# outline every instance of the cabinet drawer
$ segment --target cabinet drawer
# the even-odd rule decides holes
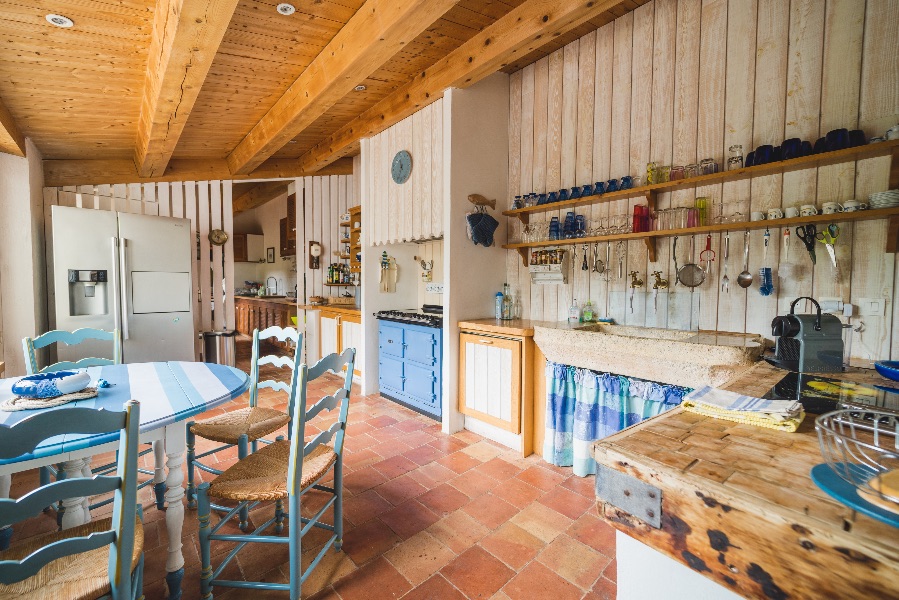
[[[439,382],[435,371],[421,367],[413,363],[407,362],[405,365],[405,386],[404,390],[407,395],[426,406],[435,407],[439,396]]]
[[[385,356],[381,356],[379,362],[379,383],[381,388],[389,388],[396,391],[404,391],[404,364],[402,361],[393,359]]]
[[[437,334],[429,331],[422,331],[408,328],[405,332],[404,344],[405,342],[405,358],[430,367],[436,366],[439,355],[439,342]]]
[[[399,358],[404,358],[404,329],[401,327],[390,325],[386,323],[379,323],[379,347],[380,353]]]

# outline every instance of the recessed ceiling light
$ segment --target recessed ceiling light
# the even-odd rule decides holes
[[[367,86],[363,85],[358,85],[354,87],[355,92],[356,91],[365,91],[367,88]]]
[[[292,5],[288,3],[281,3],[277,5],[277,12],[282,15],[287,16],[291,15],[296,12],[296,8]]]
[[[45,18],[50,23],[58,27],[63,28],[69,28],[73,27],[74,23],[72,20],[67,17],[61,15],[55,14],[47,14]]]

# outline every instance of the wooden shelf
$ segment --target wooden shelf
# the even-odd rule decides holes
[[[351,259],[351,255],[347,254],[340,254],[339,257],[342,260],[349,260]]]
[[[354,285],[351,283],[342,284],[330,283],[325,283],[322,285],[330,287],[351,287]]]
[[[350,227],[351,225],[351,221],[346,221],[348,222],[342,222],[339,224],[341,228],[342,227]]]
[[[529,215],[591,205],[634,197],[645,196],[654,206],[654,196],[659,193],[689,188],[776,174],[882,156],[892,156],[892,164],[890,172],[890,188],[896,188],[899,184],[899,140],[890,140],[872,144],[771,163],[680,180],[642,186],[601,195],[556,202],[532,207],[503,211],[502,215],[519,218],[526,225],[529,220]]]
[[[351,228],[351,233],[357,233],[361,232],[361,227],[357,228]]]
[[[791,227],[808,224],[825,224],[841,222],[883,219],[889,219],[889,230],[886,247],[886,253],[896,253],[899,246],[899,206],[894,208],[865,210],[853,212],[780,219],[717,224],[697,227],[634,233],[629,233],[527,243],[513,243],[502,245],[506,249],[515,249],[519,251],[525,266],[528,265],[529,249],[536,248],[567,246],[623,240],[646,240],[650,261],[655,262],[655,239],[676,236],[688,236],[729,231],[739,231]]]

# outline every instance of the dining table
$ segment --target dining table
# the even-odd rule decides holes
[[[184,462],[187,423],[194,417],[242,395],[249,388],[249,376],[241,370],[225,365],[196,362],[149,362],[86,368],[93,387],[105,380],[109,387],[100,386],[96,397],[49,408],[7,412],[0,408],[0,425],[12,425],[42,410],[57,410],[63,419],[66,409],[77,407],[103,408],[120,412],[128,400],[140,401],[140,443],[154,442],[160,453],[164,450],[164,461],[157,455],[154,484],[164,483],[165,519],[168,541],[166,568],[169,600],[178,600],[181,596],[181,581],[185,572],[181,538],[184,520]],[[56,436],[45,440],[32,451],[12,459],[0,460],[0,497],[9,497],[12,474],[44,466],[60,464],[67,477],[90,476],[91,457],[118,449],[119,432],[98,435],[70,434]],[[66,529],[91,521],[87,498],[63,499],[62,527]],[[0,379],[0,405],[14,397],[12,387],[21,377]],[[12,532],[0,530],[0,540],[8,540]]]

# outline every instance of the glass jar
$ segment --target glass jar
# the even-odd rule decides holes
[[[734,170],[742,168],[744,163],[742,149],[742,145],[733,145],[729,147],[730,154],[727,165],[728,170]]]
[[[661,165],[656,168],[654,176],[654,183],[664,183],[669,181],[670,171],[671,168],[670,165]]]
[[[700,161],[701,174],[704,175],[714,174],[714,173],[718,172],[718,165],[712,158],[707,158]]]
[[[684,179],[685,175],[685,170],[684,166],[681,166],[671,166],[669,173],[669,181],[676,181]]]
[[[699,164],[689,164],[684,167],[685,178],[689,178],[696,177],[702,174]]]
[[[655,162],[648,162],[646,170],[646,184],[658,183],[654,178],[654,173],[657,166]]]

